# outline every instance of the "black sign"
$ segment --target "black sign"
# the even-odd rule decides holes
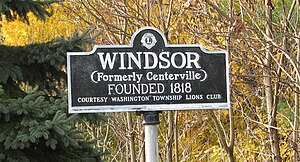
[[[68,52],[68,65],[69,109],[69,113],[106,112],[131,111],[183,110],[200,109],[226,109],[230,107],[228,69],[228,54],[224,51],[219,51],[209,52],[204,50],[198,45],[181,44],[177,45],[169,45],[161,32],[155,28],[149,27],[138,30],[132,37],[130,45],[95,46],[91,52]]]

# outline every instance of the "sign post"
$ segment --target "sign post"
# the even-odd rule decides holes
[[[144,119],[143,124],[144,124],[145,136],[145,148],[146,156],[145,154],[146,160],[146,162],[158,162],[158,124],[160,123],[159,120],[159,113],[161,112],[155,111],[150,111],[146,112],[143,112]]]
[[[68,106],[69,113],[87,113],[110,112],[141,112],[144,116],[146,151],[146,156],[147,162],[153,162],[158,161],[158,147],[157,138],[159,119],[158,111],[169,110],[185,110],[226,109],[230,109],[228,54],[226,51],[208,51],[203,49],[200,45],[186,44],[168,44],[166,38],[158,29],[151,27],[144,27],[135,32],[132,37],[129,45],[124,45],[94,46],[93,50],[89,52],[68,52],[67,57],[68,79]]]

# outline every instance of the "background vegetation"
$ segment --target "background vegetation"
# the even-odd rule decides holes
[[[25,96],[30,96],[32,92],[43,91],[42,100],[53,106],[62,102],[61,111],[54,109],[49,115],[51,120],[62,112],[67,111],[66,102],[60,92],[66,92],[65,77],[57,77],[56,73],[65,76],[65,59],[57,59],[65,56],[67,51],[89,50],[91,46],[88,37],[95,37],[95,44],[129,44],[131,36],[138,28],[145,26],[153,26],[159,29],[166,35],[169,44],[201,44],[209,50],[226,50],[230,52],[231,109],[219,111],[175,111],[163,112],[160,117],[159,139],[160,161],[299,161],[299,88],[300,33],[299,28],[300,12],[300,2],[296,0],[195,0],[103,0],[99,1],[87,0],[66,0],[62,2],[52,4],[47,10],[53,12],[52,16],[44,21],[38,21],[33,11],[28,13],[27,21],[12,21],[2,14],[1,30],[0,63],[0,83],[2,87],[1,114],[0,119],[1,125],[14,123],[5,114],[15,113],[21,115],[30,112],[29,110],[18,112],[11,103],[28,103],[31,109],[33,103],[40,102],[39,96],[35,92],[32,98]],[[100,157],[107,161],[144,161],[144,150],[142,118],[133,113],[106,113],[106,122],[90,122],[83,120],[71,122],[76,127],[76,131],[84,132],[83,136],[85,140],[93,140],[93,148],[102,153],[109,153]],[[47,75],[38,79],[32,79],[28,78],[33,70],[25,73],[24,67],[37,63],[42,65],[34,68],[36,72]],[[45,50],[29,44],[46,44],[49,52],[41,55]],[[44,143],[54,150],[56,138],[49,138],[49,142]],[[25,49],[23,51],[6,53],[8,46],[12,49],[16,47]],[[12,149],[3,142],[3,132],[0,136],[0,148],[6,146],[5,150]],[[9,84],[19,88],[22,93],[13,93]],[[18,62],[10,61],[23,56],[27,58]],[[48,111],[46,107],[37,107],[38,110]],[[53,43],[53,39],[60,37],[71,39],[56,39],[57,43]],[[6,67],[11,67],[9,71],[4,75]],[[67,40],[73,41],[74,45],[70,45]],[[84,35],[74,34],[75,30]],[[21,150],[26,145],[15,148]],[[39,51],[34,54],[29,51]],[[58,101],[51,103],[57,97]],[[0,152],[0,158],[5,154]],[[26,142],[25,136],[21,141]],[[32,116],[37,112],[33,111]]]

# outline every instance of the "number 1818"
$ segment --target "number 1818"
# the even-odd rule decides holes
[[[171,83],[170,86],[171,93],[191,93],[192,89],[191,83],[187,82],[188,83]]]

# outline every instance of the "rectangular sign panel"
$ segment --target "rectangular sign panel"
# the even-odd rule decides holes
[[[132,37],[130,45],[106,46],[95,46],[91,52],[68,52],[67,56],[68,76],[69,113],[111,112],[132,111],[150,111],[173,110],[217,109],[228,109],[230,106],[228,60],[228,53],[225,51],[216,51],[210,52],[202,49],[200,45],[181,44],[177,45],[169,45],[161,32],[155,28],[150,27],[146,27],[137,31]]]

